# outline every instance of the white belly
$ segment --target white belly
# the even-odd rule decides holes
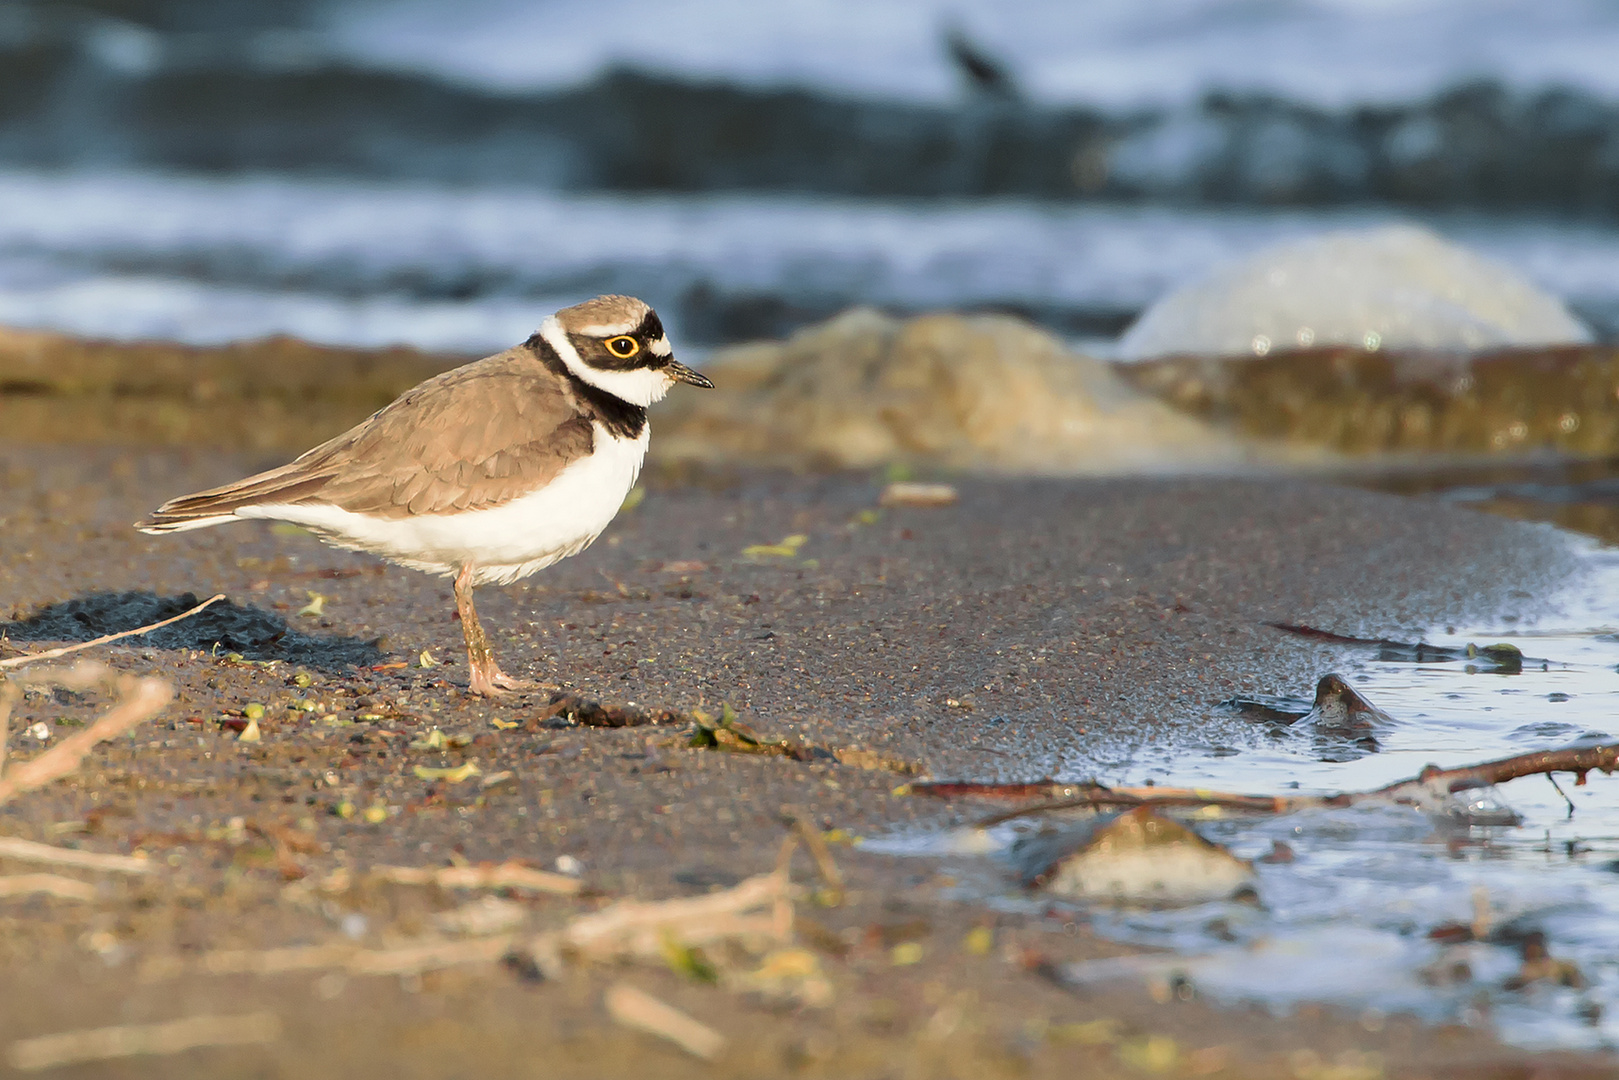
[[[236,512],[238,517],[283,520],[307,527],[335,546],[370,552],[406,567],[453,577],[468,561],[475,566],[474,584],[512,582],[586,548],[615,516],[637,478],[648,446],[648,428],[635,441],[614,438],[597,425],[593,454],[566,467],[550,484],[533,493],[491,509],[391,518],[376,517],[319,504],[272,504],[244,507]]]

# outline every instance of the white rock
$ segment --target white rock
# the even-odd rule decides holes
[[[1221,267],[1202,280],[1174,292],[1149,308],[1120,341],[1118,356],[1129,361],[1176,354],[1228,355],[1265,354],[1273,349],[1329,345],[1477,350],[1485,348],[1591,342],[1591,334],[1559,301],[1513,271],[1415,226],[1397,225],[1364,230],[1334,232],[1269,248],[1247,259]]]

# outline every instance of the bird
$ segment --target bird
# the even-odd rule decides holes
[[[215,488],[173,498],[133,526],[146,534],[174,533],[246,519],[278,520],[301,526],[333,546],[370,553],[405,567],[452,579],[469,661],[471,693],[488,697],[538,686],[502,673],[476,614],[472,592],[482,584],[510,584],[587,548],[609,524],[638,478],[649,441],[648,409],[678,383],[713,389],[711,380],[676,360],[662,324],[652,307],[633,297],[606,294],[548,316],[523,344],[426,379],[359,424],[284,465]]]

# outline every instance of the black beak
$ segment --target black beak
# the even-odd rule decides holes
[[[671,360],[667,366],[668,372],[678,381],[704,388],[714,388],[714,384],[706,377],[692,369],[676,361]]]

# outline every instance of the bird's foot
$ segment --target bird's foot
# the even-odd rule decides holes
[[[516,678],[505,674],[492,662],[488,667],[474,666],[471,673],[469,692],[476,695],[488,697],[502,696],[509,693],[520,693],[559,689],[556,684]]]

